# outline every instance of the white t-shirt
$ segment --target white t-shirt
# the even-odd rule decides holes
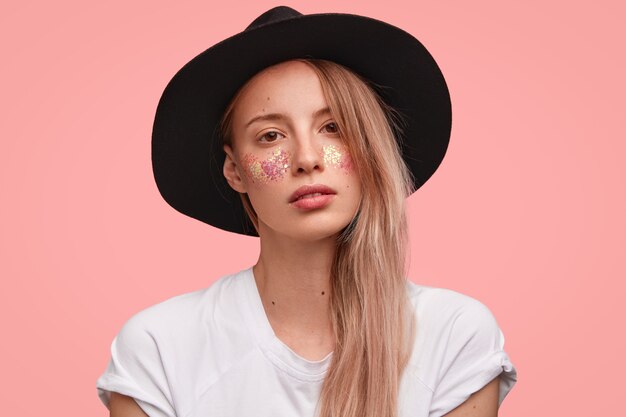
[[[251,267],[238,273],[222,277],[207,288],[176,296],[141,311],[130,318],[112,342],[109,366],[96,382],[99,398],[108,408],[111,390],[132,397],[149,417],[295,417],[312,417],[316,415],[321,386],[332,357],[332,352],[322,360],[312,361],[302,358],[276,337],[266,316]],[[516,382],[517,372],[503,349],[504,338],[491,312],[481,303],[470,297],[450,290],[421,286],[408,281],[409,295],[416,315],[417,331],[412,357],[402,376],[399,398],[399,417],[437,417],[450,411],[500,374],[500,404]]]

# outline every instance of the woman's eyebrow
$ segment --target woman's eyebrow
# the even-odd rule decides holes
[[[247,128],[252,124],[259,121],[268,120],[279,120],[287,118],[283,114],[279,113],[268,113],[270,114],[266,114],[254,117],[246,123],[245,128]]]
[[[252,124],[259,121],[272,120],[282,120],[288,117],[281,113],[269,113],[257,116],[256,116],[251,119],[246,123],[245,128],[248,128]],[[316,111],[312,114],[313,118],[316,118],[326,114],[331,114],[329,107],[325,107]]]
[[[331,113],[329,107],[325,107],[323,108],[318,110],[313,113],[313,118],[315,118],[319,117],[323,115],[329,114]]]

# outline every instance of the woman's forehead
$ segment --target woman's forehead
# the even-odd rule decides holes
[[[235,108],[235,115],[243,119],[253,117],[265,113],[283,112],[316,111],[327,106],[319,78],[314,70],[305,63],[297,61],[288,61],[268,68],[257,74],[245,85]],[[237,120],[241,123],[247,121]]]

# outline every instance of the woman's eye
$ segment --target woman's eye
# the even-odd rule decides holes
[[[269,131],[267,132],[261,136],[257,139],[261,142],[270,143],[278,139],[278,135],[283,136],[285,136],[275,131]]]
[[[330,133],[337,134],[335,133],[339,133],[339,130],[337,124],[334,122],[329,122],[331,123],[327,123],[323,128],[323,130],[325,130]]]

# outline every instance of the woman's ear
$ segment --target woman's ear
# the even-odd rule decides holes
[[[226,154],[223,169],[223,174],[231,188],[240,193],[245,193],[246,189],[245,184],[242,178],[242,173],[240,167],[237,163],[232,148],[228,145],[224,145],[223,149]]]

